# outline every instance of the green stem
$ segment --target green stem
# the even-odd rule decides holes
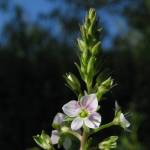
[[[114,125],[114,124],[113,120],[112,122],[105,124],[96,129],[95,129],[93,133],[95,133],[99,132],[99,131],[104,129],[107,128],[108,128]]]
[[[83,134],[81,139],[80,150],[85,150],[85,147],[86,141],[88,137],[88,135],[86,131],[85,130],[84,128],[83,130]]]
[[[87,93],[90,94],[90,89],[91,89],[88,83],[86,83],[87,87]]]
[[[79,133],[72,131],[67,127],[63,127],[61,130],[62,133],[67,133],[71,134],[80,140],[81,140],[82,137],[81,136]]]
[[[67,132],[73,135],[80,140],[81,140],[81,135],[75,132],[71,131]]]

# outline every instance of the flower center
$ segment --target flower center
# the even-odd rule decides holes
[[[79,113],[79,115],[81,118],[86,118],[88,116],[88,112],[84,109],[80,111],[82,112]]]

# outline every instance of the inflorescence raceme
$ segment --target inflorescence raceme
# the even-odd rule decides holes
[[[114,119],[110,122],[104,125],[102,121],[104,117],[99,113],[101,100],[103,100],[103,96],[115,85],[114,80],[110,77],[103,80],[101,78],[101,74],[98,69],[98,61],[99,63],[98,57],[101,52],[101,43],[99,40],[99,35],[101,30],[98,26],[98,23],[96,17],[96,12],[94,9],[90,9],[87,14],[84,21],[83,25],[80,26],[81,33],[81,37],[77,39],[78,46],[80,51],[79,59],[79,63],[75,63],[76,66],[79,72],[80,76],[83,81],[86,89],[82,90],[80,80],[72,73],[67,73],[64,77],[66,81],[66,85],[76,94],[78,100],[70,100],[67,104],[63,105],[62,109],[63,113],[57,113],[53,121],[52,125],[53,129],[50,136],[43,131],[41,134],[33,137],[35,141],[42,149],[47,150],[53,150],[58,149],[62,147],[67,150],[89,150],[93,149],[108,150],[113,149],[117,147],[117,141],[119,136],[113,135],[103,140],[98,142],[96,146],[92,144],[94,142],[92,136],[93,134],[98,133],[102,130],[108,128],[112,126],[119,126],[126,130],[130,125],[129,121],[126,119],[117,102],[115,102],[115,108]]]

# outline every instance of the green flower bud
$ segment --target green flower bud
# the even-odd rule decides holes
[[[99,149],[102,150],[107,150],[114,149],[118,146],[117,145],[118,136],[109,136],[111,137],[107,138],[99,144]]]
[[[85,66],[87,64],[88,52],[89,51],[83,51],[82,58],[81,56],[81,61]]]
[[[113,83],[113,79],[110,77],[102,83],[102,86],[106,88],[106,89],[110,89],[112,87]]]
[[[61,132],[64,133],[68,132],[69,131],[71,130],[69,128],[64,126],[64,127],[61,128]]]
[[[80,89],[80,82],[79,81],[75,75],[71,73],[67,74],[66,74],[65,78],[68,85],[72,90],[79,91]]]
[[[87,50],[87,47],[84,41],[80,39],[77,39],[78,44],[79,48],[82,52]]]
[[[89,36],[93,35],[93,32],[94,24],[91,24],[88,30],[88,35],[91,35]]]
[[[113,79],[110,77],[103,82],[101,84],[98,88],[97,95],[98,99],[99,99],[107,92],[112,88],[113,83]]]
[[[82,26],[80,27],[81,33],[81,35],[84,42],[87,43],[87,38],[86,31],[84,26]]]
[[[91,50],[91,52],[93,55],[97,55],[99,50],[100,50],[100,46],[101,42],[100,41],[96,43]]]
[[[88,63],[87,68],[87,72],[89,75],[92,71],[94,74],[94,67],[96,60],[96,58],[95,57],[91,57]]]
[[[96,18],[92,18],[90,21],[90,23],[89,27],[87,31],[88,34],[90,39],[93,38],[91,37],[96,35],[94,35],[96,31]]]
[[[88,15],[90,20],[93,20],[91,19],[96,18],[96,12],[94,8],[92,8],[89,10],[89,14]]]
[[[43,131],[42,131],[41,135],[37,135],[33,137],[34,141],[42,148],[45,150],[52,150],[51,140],[49,135],[48,135]]]

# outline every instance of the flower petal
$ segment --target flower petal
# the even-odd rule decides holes
[[[128,128],[130,126],[130,122],[126,119],[123,113],[120,114],[120,118],[121,126],[124,128]]]
[[[63,110],[65,114],[69,116],[70,117],[76,117],[79,113],[81,109],[80,106],[77,101],[73,100],[69,102],[62,107]]]
[[[51,139],[51,143],[54,144],[58,144],[58,143],[60,136],[59,131],[57,130],[52,130]]]
[[[82,119],[79,117],[78,117],[74,119],[71,124],[71,128],[72,130],[76,130],[80,129],[83,125],[83,119]]]
[[[99,127],[101,122],[101,118],[100,114],[96,113],[98,112],[93,112],[95,113],[92,113],[89,117],[84,120],[85,125],[90,128],[98,128]]]
[[[91,113],[96,111],[98,107],[98,102],[97,98],[95,94],[91,94],[89,95],[84,96],[81,98],[81,102],[80,102],[82,107],[85,108],[90,112],[91,112]]]
[[[62,113],[57,113],[55,117],[54,116],[53,124],[55,124],[62,125],[65,117],[66,116]]]

